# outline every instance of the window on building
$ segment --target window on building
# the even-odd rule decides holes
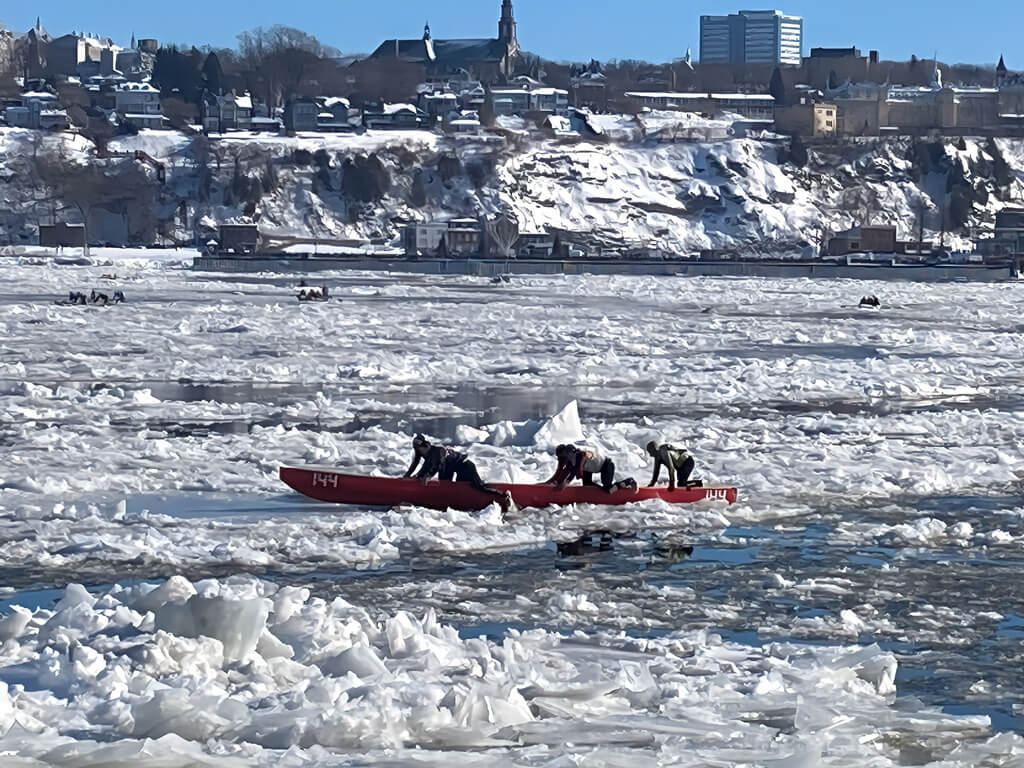
[[[833,121],[829,120],[827,121],[826,122],[826,127],[831,128],[833,127]]]

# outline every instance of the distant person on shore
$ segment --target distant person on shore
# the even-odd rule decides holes
[[[568,444],[558,445],[555,452],[558,463],[554,474],[546,483],[562,488],[579,478],[584,486],[598,486],[594,479],[595,474],[600,476],[600,487],[609,493],[621,488],[636,488],[636,482],[630,479],[616,483],[614,479],[615,465],[611,459],[601,456],[597,451]]]
[[[647,453],[654,459],[654,467],[650,487],[656,486],[659,480],[661,469],[663,465],[667,470],[669,491],[675,490],[677,486],[684,487],[691,485],[689,478],[695,466],[695,461],[685,448],[680,448],[668,443],[660,444],[653,439],[646,446]],[[693,486],[701,481],[693,481]]]
[[[501,506],[503,512],[507,512],[511,503],[511,495],[507,492],[503,493],[484,483],[475,465],[466,455],[448,446],[434,445],[420,433],[413,438],[414,457],[411,464],[404,475],[405,478],[413,477],[423,483],[435,476],[442,481],[466,482],[476,489],[493,496],[495,501]],[[416,472],[421,460],[424,465]]]

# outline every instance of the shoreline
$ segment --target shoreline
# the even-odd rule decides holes
[[[259,272],[299,273],[342,270],[409,273],[414,274],[471,276],[496,278],[505,275],[574,275],[578,274],[701,277],[833,278],[927,282],[1009,282],[1019,278],[1018,266],[1011,262],[999,264],[932,264],[910,265],[875,264],[845,264],[817,261],[774,260],[687,261],[663,260],[633,260],[471,259],[418,259],[398,258],[316,257],[304,254],[269,257],[235,257],[201,256],[193,259],[192,270],[202,272],[254,273]]]

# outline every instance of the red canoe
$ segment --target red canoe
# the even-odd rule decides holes
[[[408,504],[437,509],[481,510],[493,502],[493,498],[466,483],[431,481],[425,484],[413,479],[350,475],[319,467],[280,467],[279,478],[302,495],[326,502],[386,507]],[[678,488],[672,492],[665,487],[643,487],[634,492],[627,489],[607,493],[599,488],[574,485],[561,489],[545,484],[515,484],[493,483],[496,490],[510,492],[517,507],[540,507],[583,503],[609,505],[618,505],[645,500],[660,499],[675,504],[690,503],[704,500],[737,501],[736,488],[717,487]]]

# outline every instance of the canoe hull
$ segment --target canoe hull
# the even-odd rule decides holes
[[[279,473],[282,481],[303,495],[325,502],[380,507],[390,507],[408,504],[435,509],[482,510],[493,502],[493,498],[466,483],[438,481],[423,483],[413,479],[353,475],[336,472],[327,468],[301,467],[281,467]],[[738,494],[734,487],[679,488],[670,492],[667,487],[642,487],[635,492],[627,489],[606,493],[601,488],[573,485],[560,489],[550,485],[493,483],[500,492],[509,491],[517,507],[541,507],[580,504],[619,505],[659,498],[674,505],[710,500],[734,503]]]

